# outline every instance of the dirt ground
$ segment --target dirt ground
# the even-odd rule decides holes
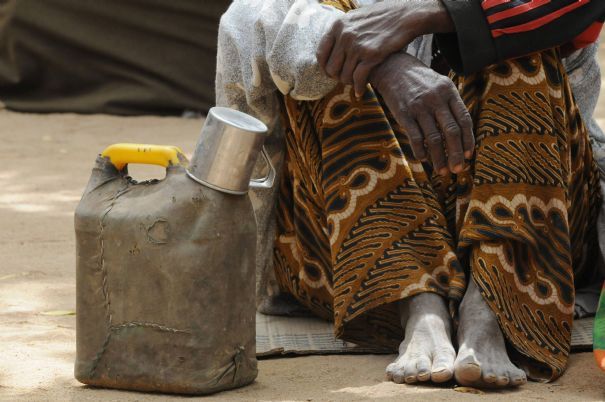
[[[201,127],[201,121],[175,118],[56,115],[34,115],[0,111],[0,159],[4,167],[0,170],[0,297],[0,401],[68,401],[108,400],[113,401],[174,400],[182,398],[89,388],[72,379],[75,348],[75,317],[61,312],[75,311],[75,255],[73,214],[97,153],[113,142],[140,142],[176,145],[191,153]],[[209,400],[317,401],[322,400],[459,400],[463,399],[486,400],[605,400],[605,375],[596,368],[590,353],[572,355],[568,373],[553,384],[531,383],[518,390],[471,395],[455,391],[452,385],[442,387],[397,385],[385,381],[384,369],[393,356],[340,356],[306,357],[265,360],[259,363],[260,373],[256,382],[248,387],[205,398]],[[605,105],[602,101],[598,114],[605,128]],[[140,175],[158,174],[159,170],[139,170]]]

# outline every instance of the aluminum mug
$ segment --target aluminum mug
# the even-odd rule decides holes
[[[266,125],[259,120],[247,114],[226,107],[213,107],[209,111],[194,153],[189,164],[187,173],[191,178],[199,183],[221,192],[240,195],[248,192],[249,188],[272,188],[276,175],[275,170],[263,145],[268,133]],[[269,168],[267,176],[261,179],[251,179],[254,167],[260,152]]]

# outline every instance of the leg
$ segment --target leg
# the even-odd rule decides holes
[[[409,381],[446,381],[452,377],[455,353],[451,341],[451,320],[446,307],[450,283],[463,283],[464,274],[453,252],[453,241],[441,205],[422,164],[414,159],[403,133],[372,91],[367,91],[363,100],[355,100],[350,88],[341,87],[318,102],[296,102],[286,97],[285,108],[288,123],[286,169],[280,192],[278,227],[274,265],[281,288],[318,315],[335,321],[335,332],[339,338],[360,344],[397,348],[405,334],[405,338],[399,347],[402,356],[389,368],[392,378],[400,382],[407,376]],[[326,2],[350,8],[349,1]]]
[[[510,360],[506,348],[504,337],[494,314],[484,300],[472,279],[468,286],[466,293],[460,306],[460,321],[457,335],[459,348],[455,364],[455,373],[456,381],[461,385],[486,387],[495,386],[517,386],[526,383],[526,375],[524,371],[517,368]]]
[[[551,50],[492,66],[480,74],[456,80],[475,120],[477,143],[469,204],[460,210],[458,250],[469,260],[471,283],[460,307],[459,354],[455,366],[455,375],[461,382],[480,386],[505,384],[507,371],[510,386],[523,381],[521,373],[512,366],[505,352],[504,338],[513,361],[534,380],[552,381],[564,372],[570,348],[572,319],[574,304],[574,285],[589,277],[590,263],[597,249],[594,225],[599,203],[598,178],[586,132],[577,110],[558,53]]]
[[[405,328],[405,337],[399,348],[399,357],[387,367],[387,377],[397,383],[412,383],[429,380],[438,383],[450,380],[454,373],[454,365],[455,351],[451,341],[451,318],[444,299],[440,296],[432,293],[423,293],[399,302],[401,316],[402,328]]]
[[[464,276],[453,251],[453,242],[436,193],[432,187],[422,164],[408,157],[408,149],[385,110],[369,90],[363,100],[355,100],[348,88],[341,88],[321,101],[310,103],[284,101],[290,125],[287,135],[286,167],[278,207],[278,234],[275,251],[276,274],[281,287],[317,315],[334,321],[337,336],[348,341],[369,346],[399,348],[402,356],[389,369],[390,377],[397,381],[404,381],[406,365],[417,371],[408,375],[408,381],[446,381],[452,377],[455,354],[451,341],[451,320],[446,304],[448,285]]]

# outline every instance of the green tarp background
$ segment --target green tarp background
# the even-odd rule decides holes
[[[224,0],[0,0],[0,99],[9,109],[28,112],[63,112],[129,114],[181,114],[184,110],[205,111],[214,104],[214,90],[216,39],[219,18],[231,2]]]

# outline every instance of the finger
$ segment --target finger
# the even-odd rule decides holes
[[[452,113],[448,105],[444,105],[435,112],[435,116],[444,138],[447,151],[447,161],[449,168],[452,173],[460,173],[464,167],[464,159],[462,143],[461,139],[462,131]]]
[[[422,132],[417,122],[412,118],[408,117],[404,117],[399,119],[402,126],[403,127],[410,142],[410,145],[415,158],[421,161],[427,160],[427,155]]]
[[[434,116],[427,113],[424,113],[419,116],[417,120],[422,130],[434,170],[441,175],[447,174],[446,160],[445,153],[443,146],[443,139],[441,133],[437,127],[437,126]]]
[[[358,58],[356,54],[348,52],[345,55],[345,61],[343,65],[342,70],[340,74],[340,82],[349,85],[353,84],[353,75],[356,68],[358,64]]]
[[[323,36],[321,40],[316,54],[317,60],[321,68],[325,71],[326,66],[333,47],[334,46],[335,36],[336,22],[329,31]]]
[[[461,98],[460,98],[458,94],[450,101],[450,107],[455,119],[462,131],[462,142],[465,158],[470,159],[473,154],[475,146],[475,138],[472,119],[469,112]]]
[[[327,75],[334,79],[339,79],[340,74],[342,70],[345,59],[345,55],[346,57],[344,46],[342,46],[342,42],[339,37],[335,42],[327,62],[325,68]]]
[[[369,75],[375,66],[375,63],[361,62],[357,66],[353,74],[353,81],[354,89],[355,93],[358,98],[362,96],[366,89]]]

